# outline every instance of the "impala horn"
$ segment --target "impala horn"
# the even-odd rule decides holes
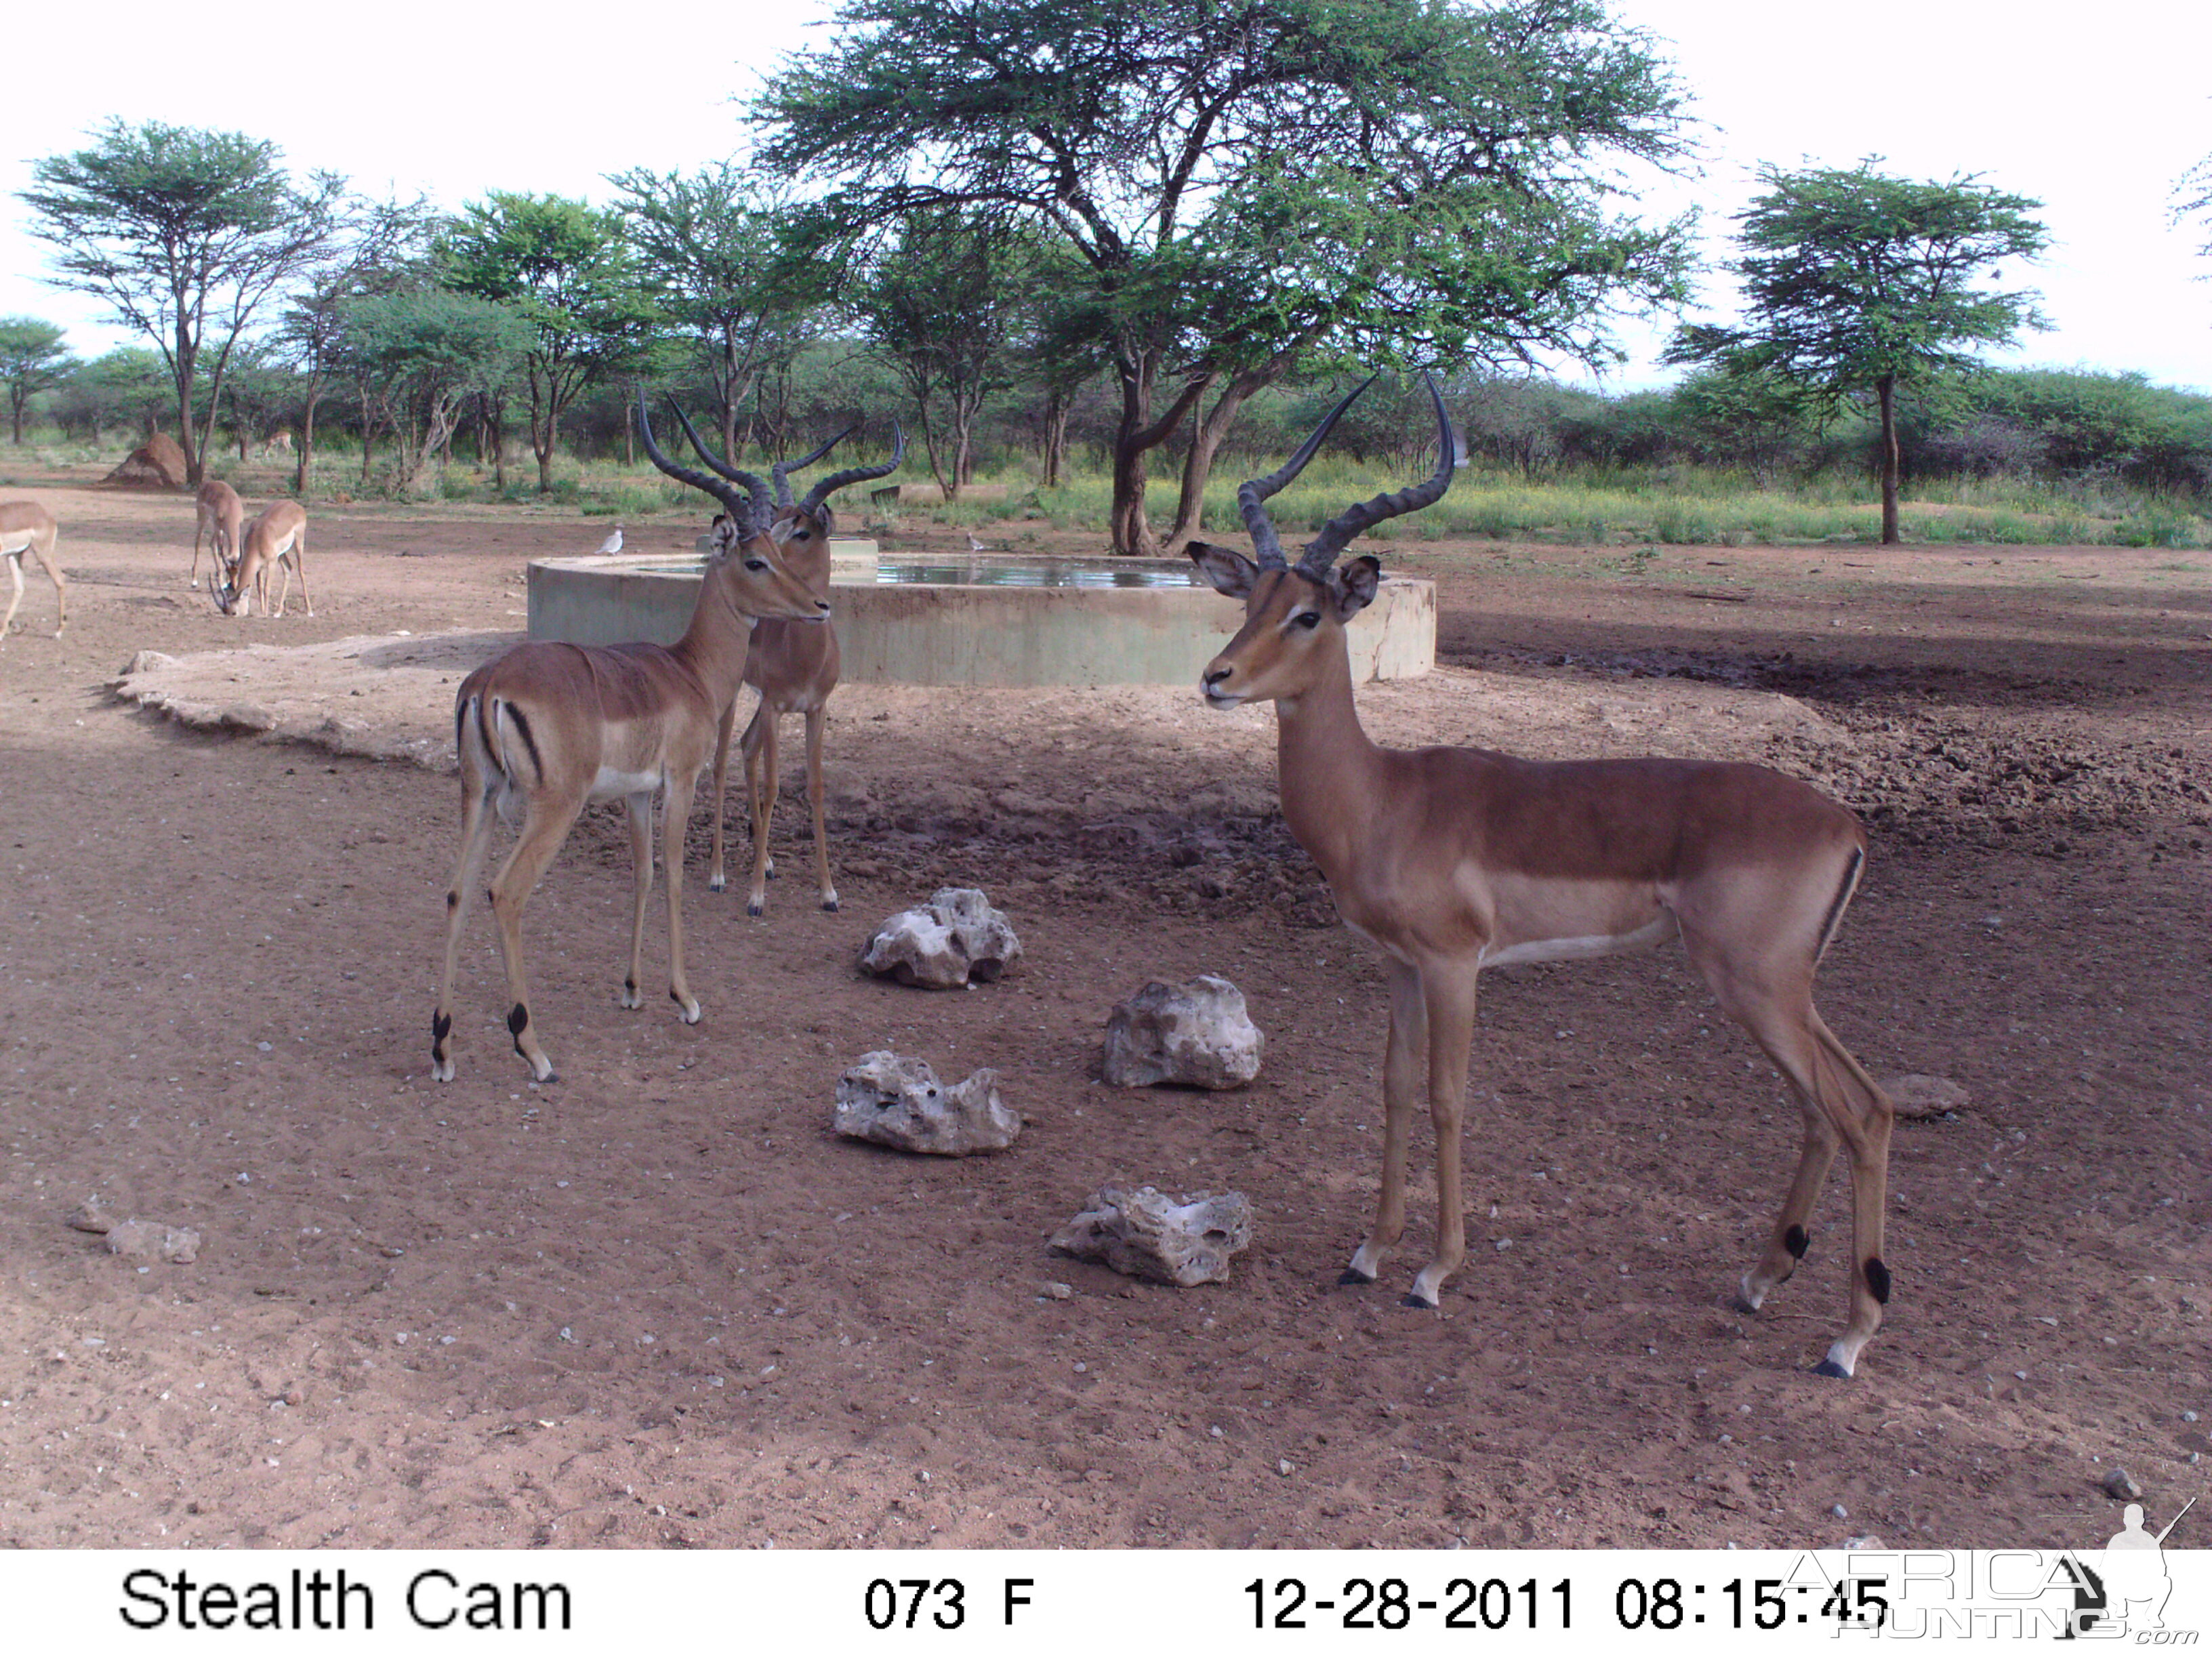
[[[847,469],[834,472],[813,485],[799,505],[800,510],[811,515],[817,514],[832,493],[850,484],[883,477],[897,469],[902,462],[904,451],[903,428],[894,422],[894,453],[889,462],[879,466]],[[804,466],[826,452],[830,446],[825,445],[809,457],[793,466]]]
[[[746,496],[741,497],[721,479],[678,464],[663,453],[651,430],[645,395],[641,388],[637,413],[641,438],[649,458],[662,472],[713,496],[722,503],[734,523],[749,526],[747,534],[763,534],[772,514],[769,484],[757,476],[735,468],[723,468],[726,478],[745,488]],[[672,396],[670,406],[696,447],[705,453],[688,418]]]
[[[1337,556],[1355,537],[1384,520],[1425,507],[1443,496],[1457,468],[1457,448],[1441,392],[1433,376],[1425,373],[1423,377],[1431,395],[1438,422],[1439,465],[1436,472],[1425,482],[1394,493],[1380,494],[1334,516],[1304,549],[1298,564],[1300,573],[1317,580],[1324,576]]]

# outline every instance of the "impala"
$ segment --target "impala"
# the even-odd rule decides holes
[[[239,552],[244,511],[243,504],[234,488],[222,480],[210,478],[204,483],[197,494],[195,545],[188,586],[197,589],[200,546],[204,536],[211,543],[214,568],[210,589],[215,588],[218,581],[227,584]]]
[[[227,615],[250,615],[254,597],[258,594],[263,615],[282,617],[293,573],[298,572],[308,617],[314,616],[304,571],[306,517],[304,508],[295,501],[274,502],[245,526],[235,562],[215,590],[218,607]],[[272,611],[269,598],[270,580],[281,568],[283,580]]]
[[[755,863],[746,910],[754,917],[764,914],[766,881],[775,873],[767,834],[779,787],[778,722],[781,716],[796,712],[805,718],[807,789],[812,819],[821,907],[834,913],[839,905],[827,854],[823,761],[826,702],[838,684],[842,663],[834,623],[811,624],[765,620],[754,630],[743,678],[761,694],[741,740]],[[817,482],[801,501],[793,501],[787,473],[817,461],[853,430],[839,434],[799,460],[772,467],[778,509],[771,530],[793,573],[825,602],[829,595],[835,515],[828,497],[847,485],[888,476],[903,460],[903,433],[895,425],[894,455],[886,465],[841,470]],[[726,887],[723,801],[736,708],[734,701],[722,716],[714,760],[711,799],[715,803],[708,889],[719,892]],[[686,431],[702,460],[726,477],[734,476],[726,462],[704,447],[687,425]]]
[[[4,644],[7,631],[23,595],[22,556],[27,551],[35,557],[55,585],[58,613],[54,638],[61,638],[66,623],[66,583],[53,555],[58,531],[56,521],[45,507],[33,501],[0,502],[0,561],[6,562],[13,588],[4,617],[0,615],[0,644]]]
[[[1239,504],[1258,559],[1198,543],[1188,550],[1212,586],[1245,603],[1243,626],[1202,672],[1201,694],[1213,708],[1273,701],[1279,722],[1279,787],[1285,823],[1328,879],[1340,915],[1385,953],[1389,986],[1383,1162],[1379,1212],[1341,1281],[1370,1284],[1402,1233],[1409,1123],[1423,1081],[1438,1148],[1436,1253],[1414,1279],[1407,1304],[1428,1308],[1465,1255],[1460,1144],[1479,972],[1486,965],[1594,956],[1680,940],[1724,1010],[1747,1030],[1790,1084],[1805,1120],[1799,1165],[1761,1255],[1741,1281],[1740,1306],[1754,1311],[1807,1251],[1807,1218],[1838,1149],[1850,1158],[1853,1228],[1848,1324],[1816,1370],[1846,1377],[1878,1326],[1892,1284],[1881,1255],[1891,1102],[1821,1021],[1810,999],[1814,975],[1860,879],[1867,840],[1854,815],[1803,782],[1755,765],[1650,758],[1541,763],[1475,748],[1389,750],[1369,740],[1356,712],[1344,629],[1376,594],[1380,564],[1369,555],[1334,566],[1351,538],[1378,523],[1437,501],[1452,480],[1456,448],[1433,381],[1442,459],[1426,483],[1352,507],[1329,521],[1291,566],[1263,503],[1298,474],[1358,391],[1345,399],[1280,471],[1241,486]]]
[[[620,1006],[639,1008],[644,919],[653,879],[652,819],[654,793],[662,794],[662,862],[666,866],[670,995],[687,1024],[702,1018],[685,976],[680,900],[684,831],[699,775],[712,755],[721,716],[737,696],[756,617],[826,618],[830,606],[789,569],[771,533],[768,486],[751,474],[734,474],[748,495],[670,460],[656,446],[641,393],[637,418],[648,455],[664,473],[714,495],[727,510],[729,528],[716,536],[688,631],[673,647],[637,642],[597,648],[545,641],[520,644],[471,674],[457,690],[455,726],[462,781],[461,848],[447,897],[447,944],[433,1027],[432,1076],[453,1080],[451,993],[465,915],[490,841],[492,812],[521,825],[517,843],[489,887],[510,995],[507,1024],[515,1048],[540,1082],[555,1076],[530,1015],[520,930],[523,906],[587,801],[622,797],[626,806],[634,868],[633,943]]]

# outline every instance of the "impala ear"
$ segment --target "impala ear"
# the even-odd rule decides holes
[[[1381,576],[1379,560],[1370,555],[1362,555],[1340,568],[1332,569],[1328,580],[1328,588],[1340,623],[1348,623],[1351,617],[1374,600]]]
[[[1259,568],[1252,560],[1233,550],[1194,540],[1185,550],[1203,576],[1217,592],[1235,599],[1247,599],[1255,583]]]

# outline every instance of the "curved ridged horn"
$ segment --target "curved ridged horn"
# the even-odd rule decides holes
[[[742,498],[719,479],[674,462],[660,450],[651,430],[645,392],[640,388],[637,416],[644,447],[653,465],[666,475],[710,495],[722,503],[734,523],[749,523],[759,516],[759,492],[764,489],[760,481],[747,475],[733,475],[733,480],[748,485],[749,497]],[[679,407],[677,410],[679,420],[684,419]]]
[[[809,466],[822,459],[838,443],[860,428],[856,424],[848,428],[796,461],[775,463],[771,467],[771,475],[775,483],[776,505],[780,510],[795,506],[788,482],[788,472]]]
[[[678,403],[671,394],[666,399],[696,453],[715,474],[744,487],[750,498],[746,514],[756,533],[765,530],[773,514],[769,485],[757,475],[735,467],[707,448]]]
[[[1263,477],[1246,482],[1238,488],[1239,508],[1262,568],[1285,568],[1287,562],[1276,532],[1261,503],[1294,479],[1301,472],[1345,411],[1375,381],[1372,376],[1346,396],[1327,416],[1309,439],[1282,467]]]
[[[816,514],[831,493],[849,484],[882,477],[896,470],[902,462],[904,449],[903,428],[895,421],[894,427],[895,443],[893,455],[889,462],[880,466],[848,469],[832,473],[812,486],[799,505],[801,510],[810,514]]]
[[[1437,471],[1425,483],[1395,493],[1380,494],[1332,518],[1304,550],[1297,567],[1301,574],[1317,579],[1324,575],[1337,556],[1353,538],[1382,521],[1429,506],[1443,495],[1452,481],[1457,461],[1456,446],[1441,392],[1433,376],[1424,372],[1424,379],[1430,391],[1438,422],[1440,459]]]

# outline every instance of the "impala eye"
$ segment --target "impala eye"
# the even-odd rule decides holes
[[[766,570],[769,567],[765,560],[755,556],[748,558],[745,562],[747,569],[757,572]]]
[[[1291,619],[1294,624],[1301,628],[1310,629],[1316,627],[1321,618],[1318,612],[1310,611],[1297,614]]]

